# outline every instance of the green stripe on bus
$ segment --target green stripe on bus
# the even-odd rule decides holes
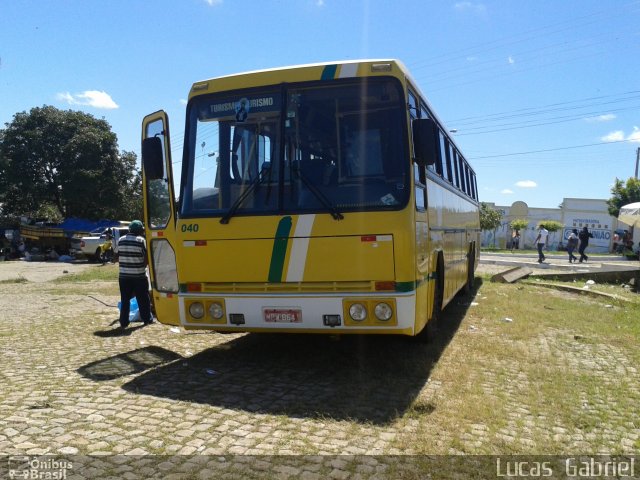
[[[329,65],[325,66],[322,72],[321,79],[322,80],[333,80],[337,70],[337,65],[333,64],[335,65]]]
[[[286,216],[281,219],[278,225],[274,240],[271,261],[268,276],[268,282],[281,282],[286,255],[287,247],[292,226],[292,220],[290,216]]]
[[[431,281],[435,280],[435,273],[432,275],[430,274],[422,278],[415,281],[415,282],[411,281],[405,282],[396,282],[396,292],[410,292],[416,290],[423,285]]]
[[[415,290],[416,286],[416,282],[410,281],[406,282],[396,282],[396,291],[399,292],[409,292]]]

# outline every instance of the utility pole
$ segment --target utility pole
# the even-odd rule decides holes
[[[636,162],[635,171],[635,178],[637,181],[638,177],[638,173],[640,160],[640,147],[638,147],[637,150]]]

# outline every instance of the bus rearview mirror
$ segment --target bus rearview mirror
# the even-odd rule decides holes
[[[142,164],[146,178],[150,180],[157,179],[162,179],[164,176],[164,171],[163,167],[164,159],[161,138],[153,136],[155,137],[151,137],[145,138],[142,143]]]
[[[437,137],[437,130],[432,119],[428,118],[414,119],[412,125],[413,138],[415,161],[419,166],[432,165],[436,162],[437,152],[437,146],[436,141]]]

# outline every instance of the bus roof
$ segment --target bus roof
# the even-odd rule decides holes
[[[209,81],[235,77],[240,76],[264,73],[283,72],[289,70],[294,70],[317,67],[323,67],[333,65],[366,64],[377,63],[392,63],[398,66],[398,67],[404,74],[408,74],[407,69],[401,61],[396,59],[360,59],[356,60],[344,60],[325,62],[292,65],[263,69],[254,70],[225,75],[195,82],[194,85],[197,85]]]

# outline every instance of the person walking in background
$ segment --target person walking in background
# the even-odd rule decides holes
[[[589,238],[593,238],[593,235],[588,230],[585,225],[578,235],[580,243],[578,251],[580,255],[579,263],[581,263],[588,260],[588,256],[584,252],[587,247],[589,242]]]
[[[577,229],[573,229],[569,236],[567,240],[567,250],[569,257],[569,263],[574,263],[579,258],[572,254],[578,245],[578,233]]]
[[[511,251],[513,254],[513,250],[519,248],[520,235],[518,230],[514,230],[512,236],[511,247]]]
[[[547,229],[542,225],[540,225],[537,236],[534,242],[536,244],[538,252],[538,263],[543,263],[546,258],[543,252],[543,250],[547,242],[548,237],[549,233]]]
[[[149,286],[146,274],[147,256],[146,241],[142,235],[144,230],[143,223],[135,219],[129,226],[129,231],[126,235],[119,238],[118,243],[119,271],[119,283],[121,298],[121,307],[119,320],[120,324],[120,331],[124,331],[129,324],[130,300],[135,296],[137,300],[141,318],[145,326],[152,323],[149,293]]]
[[[618,246],[620,242],[620,235],[615,231],[613,237],[612,252],[610,253],[618,253]]]

